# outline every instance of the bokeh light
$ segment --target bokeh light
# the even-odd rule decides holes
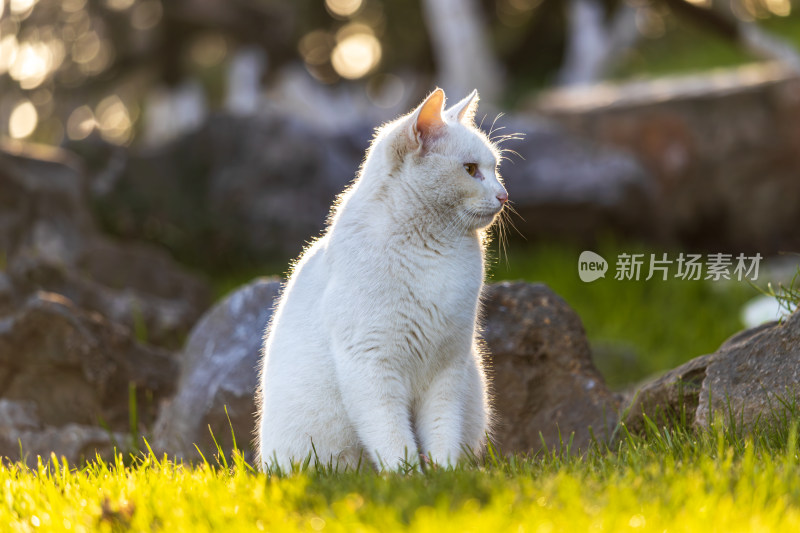
[[[325,0],[325,6],[332,15],[340,17],[349,17],[358,12],[362,5],[362,0]]]
[[[790,0],[766,0],[766,6],[769,11],[775,15],[784,17],[790,15],[792,7]]]
[[[90,135],[96,126],[96,121],[93,112],[89,106],[83,105],[74,110],[69,116],[66,127],[68,137],[72,140],[80,140],[84,139]]]
[[[100,51],[101,47],[101,42],[99,37],[96,32],[90,31],[85,33],[76,39],[72,46],[71,52],[72,58],[75,62],[81,64],[88,63],[95,58]]]
[[[127,143],[147,131],[138,123],[139,109],[147,109],[147,96],[159,83],[173,89],[186,82],[199,84],[205,93],[201,99],[209,112],[226,101],[233,86],[230,67],[245,47],[265,48],[268,68],[250,81],[254,94],[290,83],[292,73],[304,69],[326,90],[356,93],[377,108],[395,112],[441,69],[436,61],[423,60],[436,45],[424,37],[429,32],[423,3],[393,3],[386,0],[323,0],[312,10],[291,7],[295,3],[266,2],[254,11],[235,3],[201,0],[190,0],[186,9],[168,9],[164,0],[0,0],[0,83],[6,82],[0,98],[1,129],[23,97],[33,105],[37,120],[34,133],[38,143],[57,138],[84,139],[93,132],[117,143]],[[542,0],[493,0],[480,3],[478,13],[499,62],[508,61],[511,75],[527,63],[526,50],[534,44],[562,43],[567,28],[552,28],[566,23],[564,6]],[[612,11],[625,4],[636,13],[625,21],[636,41],[621,54],[619,77],[647,68],[650,58],[662,54],[660,46],[645,41],[673,42],[694,22],[680,18],[667,4],[653,0],[624,0],[620,2],[602,2],[610,25]],[[730,22],[764,25],[765,33],[792,44],[797,38],[787,38],[798,26],[794,18],[776,19],[797,14],[798,0],[683,0],[693,5],[709,9],[709,16],[738,17]],[[557,78],[557,59],[549,59],[521,77],[512,92],[522,94],[529,83],[545,85]],[[740,43],[726,42],[713,52],[732,64],[757,58]],[[118,94],[118,101],[106,101],[109,94]],[[338,87],[344,79],[360,81]],[[537,37],[547,27],[548,38]],[[266,24],[255,24],[256,17]]]
[[[32,10],[34,6],[38,0],[10,0],[10,12],[17,15],[21,18],[25,18]]]
[[[329,60],[331,52],[335,44],[333,36],[328,32],[321,30],[316,30],[309,33],[302,38],[298,45],[298,50],[305,63],[316,66],[324,64]]]
[[[372,103],[377,106],[383,108],[391,108],[401,103],[406,92],[405,85],[402,80],[398,76],[391,74],[379,74],[371,77],[366,87],[367,95]]]
[[[128,109],[122,101],[117,95],[111,95],[102,100],[97,106],[95,110],[96,121],[100,129],[101,135],[104,139],[115,144],[125,144],[131,139],[131,128],[132,124]]]
[[[17,50],[13,64],[10,66],[9,71],[11,78],[19,82],[21,88],[26,89],[32,89],[38,87],[46,78],[49,73],[52,66],[52,58],[49,47],[45,44],[41,42],[25,42]]]
[[[14,108],[10,116],[8,126],[9,134],[12,138],[19,139],[25,138],[31,135],[36,128],[38,121],[38,114],[33,104],[28,100],[23,100]]]
[[[135,0],[106,0],[105,4],[109,9],[117,11],[123,11],[129,8],[134,4]]]
[[[83,9],[85,5],[87,0],[62,0],[61,5],[62,10],[67,13],[72,13],[77,12]]]
[[[337,44],[333,50],[331,57],[331,62],[337,74],[346,79],[357,79],[364,76],[377,66],[380,61],[382,51],[380,42],[371,31],[370,27],[362,24],[352,23],[341,29],[337,34]]]
[[[18,43],[15,35],[9,35],[1,38],[0,41],[0,74],[5,73],[15,62],[18,51]]]
[[[144,0],[136,5],[132,10],[131,19],[131,24],[133,28],[140,30],[146,30],[155,27],[161,19],[163,12],[162,3],[158,0]]]

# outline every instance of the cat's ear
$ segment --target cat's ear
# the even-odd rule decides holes
[[[446,126],[442,115],[445,99],[445,95],[442,89],[436,88],[414,112],[411,117],[409,126],[409,132],[411,136],[420,146],[427,142],[436,138],[443,134]]]
[[[448,119],[466,124],[472,124],[478,107],[479,97],[477,90],[473,90],[469,95],[454,105],[445,112]]]

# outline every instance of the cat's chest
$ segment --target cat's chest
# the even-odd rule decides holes
[[[457,254],[426,255],[406,260],[404,265],[397,264],[394,272],[402,286],[398,291],[398,297],[407,292],[409,296],[406,302],[411,311],[428,321],[430,329],[439,330],[446,336],[451,333],[448,328],[472,329],[483,276],[482,262],[479,250],[462,250]]]
[[[432,261],[419,270],[417,277],[421,297],[431,302],[436,302],[440,305],[459,309],[476,301],[480,287],[483,274],[480,259],[476,258],[471,263],[464,260],[443,260],[436,262]]]

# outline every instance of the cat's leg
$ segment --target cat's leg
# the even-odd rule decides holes
[[[487,383],[485,374],[480,362],[479,356],[473,352],[470,364],[466,369],[464,416],[461,441],[464,446],[476,454],[481,454],[491,427],[491,416]]]
[[[338,392],[339,387],[332,358],[322,350],[297,342],[291,348],[274,342],[268,359],[269,365],[263,369],[261,391],[259,398],[259,447],[262,458],[262,467],[280,468],[284,472],[291,471],[293,462],[303,464],[309,458],[309,464],[314,465],[317,461],[326,466],[355,468],[358,460],[358,438],[348,420],[348,415]]]
[[[356,354],[349,354],[345,357],[338,358],[340,379],[339,383],[341,395],[345,409],[363,447],[377,466],[398,469],[406,463],[413,463],[417,461],[417,447],[410,419],[410,394],[403,381],[392,368],[388,368],[387,360],[372,352],[365,357],[360,357]]]
[[[488,423],[487,405],[484,381],[478,365],[471,361],[466,364],[452,364],[437,375],[423,395],[419,404],[416,420],[417,430],[423,452],[434,462],[445,465],[455,465],[462,453],[464,446],[476,452],[480,449]]]
[[[296,387],[302,392],[306,402],[302,404],[294,398],[282,398],[276,409],[266,411],[259,425],[259,447],[262,468],[280,469],[284,472],[290,472],[293,464],[302,464],[308,459],[310,465],[320,464],[324,466],[341,469],[348,468],[354,469],[358,465],[361,452],[358,438],[348,421],[348,417],[339,400],[331,395],[324,396],[315,394],[312,387]],[[318,383],[313,383],[317,390],[321,389]],[[365,467],[369,460],[363,459]]]

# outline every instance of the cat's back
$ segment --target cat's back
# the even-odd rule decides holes
[[[296,342],[297,334],[303,332],[302,338],[308,338],[308,333],[314,325],[319,323],[322,311],[320,307],[319,295],[324,293],[329,283],[330,271],[326,256],[327,237],[322,237],[307,248],[294,267],[281,296],[268,336],[273,343],[277,341]]]

